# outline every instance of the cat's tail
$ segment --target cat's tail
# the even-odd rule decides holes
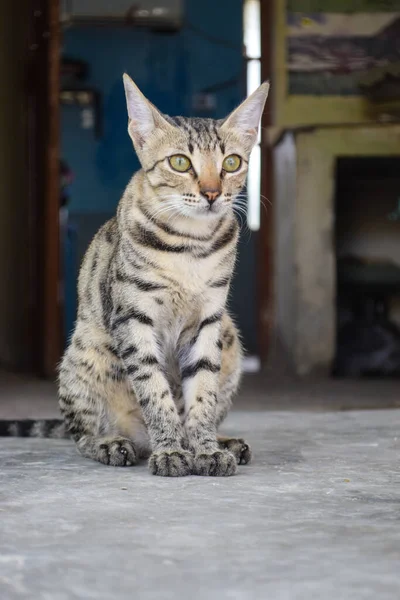
[[[16,420],[0,420],[0,437],[25,437],[42,438],[65,439],[71,437],[65,426],[63,419],[18,419]]]

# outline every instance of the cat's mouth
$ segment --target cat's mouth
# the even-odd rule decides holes
[[[194,211],[195,213],[206,216],[213,216],[220,213],[222,209],[223,209],[221,204],[219,203],[212,203],[214,204],[209,204],[205,205],[201,204],[196,206],[192,205],[189,205],[190,208],[195,210]]]
[[[189,211],[200,217],[210,218],[219,215],[223,212],[227,210],[229,203],[223,201],[222,197],[211,203],[209,202],[204,202],[200,199],[194,200],[189,199],[189,202],[185,197],[184,203],[186,210],[189,209]],[[187,215],[189,213],[185,211]]]
[[[207,216],[213,216],[220,213],[222,209],[222,205],[219,203],[215,203],[210,205],[204,206],[201,207],[201,212]]]

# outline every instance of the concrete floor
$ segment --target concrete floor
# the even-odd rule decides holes
[[[399,379],[341,380],[328,378],[312,379],[298,379],[279,370],[280,365],[275,364],[259,374],[245,376],[239,397],[235,401],[234,406],[242,410],[252,411],[267,410],[302,411],[306,410],[319,411],[333,411],[388,408],[400,408],[400,383]],[[0,419],[33,418],[59,418],[57,396],[57,388],[55,382],[28,378],[0,371]]]
[[[42,600],[115,600],[135,598],[139,600],[309,600],[398,600],[400,593],[400,410],[379,410],[336,412],[253,410],[233,412],[225,426],[226,433],[244,435],[254,449],[254,464],[241,467],[237,476],[228,479],[200,478],[165,479],[149,476],[145,465],[123,469],[107,467],[80,458],[69,441],[13,439],[0,439],[0,600],[29,599]]]

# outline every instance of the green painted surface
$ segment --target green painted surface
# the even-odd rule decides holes
[[[325,12],[336,13],[371,12],[393,12],[400,11],[400,0],[287,0],[287,10],[291,12],[321,13]]]

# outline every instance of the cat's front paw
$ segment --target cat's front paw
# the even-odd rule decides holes
[[[151,474],[166,477],[180,477],[192,474],[193,466],[193,457],[191,453],[183,450],[167,450],[152,453],[149,460],[149,469]]]
[[[195,456],[193,474],[201,476],[230,476],[235,474],[237,469],[237,462],[235,456],[230,452],[226,450],[221,450],[210,453],[200,453]]]

